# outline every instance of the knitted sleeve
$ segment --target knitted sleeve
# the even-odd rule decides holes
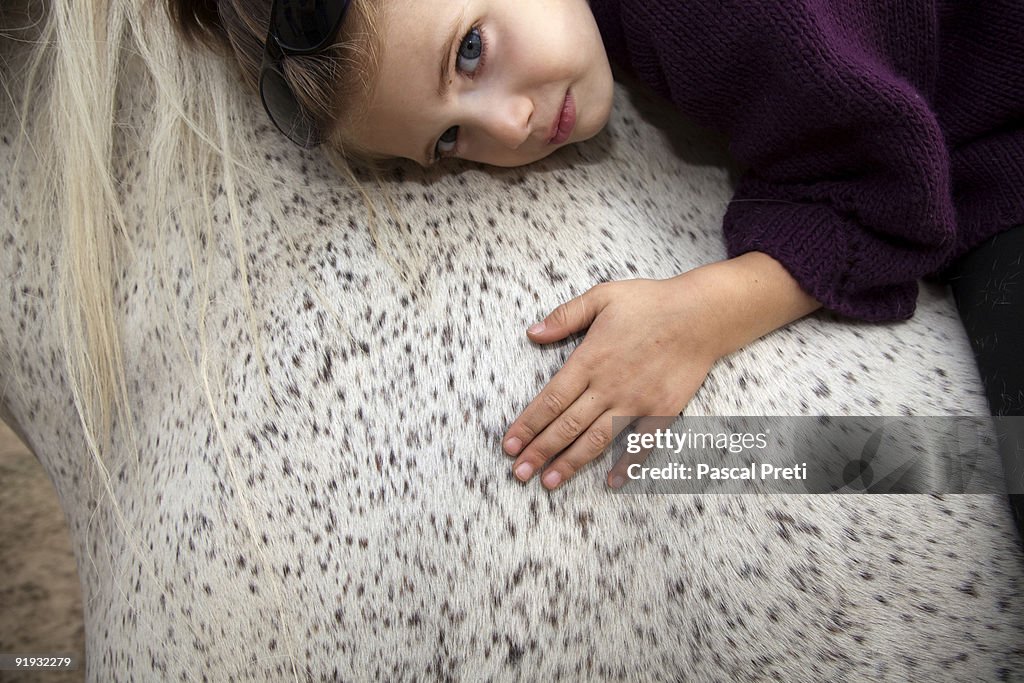
[[[750,166],[725,214],[724,228],[729,256],[753,250],[765,252],[780,261],[808,293],[830,310],[871,321],[910,318],[915,308],[918,278],[935,270],[944,261],[955,240],[955,212],[951,196],[948,154],[942,131],[923,94],[885,62],[886,53],[853,37],[854,30],[837,25],[826,12],[808,12],[805,16],[780,14],[774,18],[781,36],[771,78],[751,87],[747,114],[736,119],[730,144],[735,155]]]
[[[668,0],[646,0],[642,3],[622,2],[622,40],[635,72],[700,122],[728,133],[731,152],[747,169],[723,218],[726,243],[730,257],[756,249],[779,260],[807,292],[829,309],[867,321],[910,318],[915,308],[918,278],[933,272],[945,261],[954,243],[956,221],[950,186],[950,163],[941,127],[918,85],[934,81],[935,24],[923,2],[906,11],[907,3],[855,3],[821,0],[779,0],[770,2],[679,3]]]

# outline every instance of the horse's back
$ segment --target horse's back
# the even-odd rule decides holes
[[[292,221],[270,222],[264,196],[240,189],[241,244],[234,242],[227,195],[215,192],[213,234],[169,220],[166,231],[151,231],[129,212],[131,252],[117,290],[133,424],[117,423],[107,494],[88,453],[70,394],[54,309],[52,271],[33,269],[26,225],[3,225],[4,294],[0,297],[7,403],[61,493],[85,590],[89,677],[94,680],[149,679],[276,680],[298,674],[313,680],[571,678],[635,680],[997,678],[1021,667],[1021,556],[1003,499],[996,496],[613,495],[604,484],[609,454],[554,492],[515,480],[498,441],[509,424],[563,363],[576,341],[537,347],[523,331],[555,306],[602,280],[668,276],[724,256],[719,225],[732,186],[718,146],[683,126],[666,137],[619,85],[610,130],[530,168],[427,176],[408,168],[388,181],[406,225],[383,222],[372,237],[357,193],[343,187],[319,156],[293,151],[266,125],[239,136],[268,150],[268,171],[282,176]],[[925,285],[915,319],[891,326],[850,323],[822,313],[800,321],[719,362],[687,411],[691,415],[832,415],[984,414],[983,397],[959,323],[945,291]],[[125,201],[167,179],[148,177],[141,162]]]

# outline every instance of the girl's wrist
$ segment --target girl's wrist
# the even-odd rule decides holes
[[[717,357],[725,356],[771,332],[818,309],[821,305],[801,288],[797,282],[777,260],[763,252],[748,252],[739,256],[700,267],[671,279],[684,288],[683,295],[691,296],[696,292],[707,298],[707,307],[716,336],[712,346]]]

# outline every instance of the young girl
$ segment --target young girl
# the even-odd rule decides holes
[[[663,0],[461,0],[260,0],[172,0],[171,7],[183,36],[202,39],[233,57],[280,130],[301,146],[331,145],[356,163],[400,156],[429,166],[451,156],[506,167],[527,164],[598,133],[608,120],[613,95],[609,56],[697,122],[729,134],[731,151],[748,169],[723,220],[729,258],[665,280],[635,280],[600,284],[561,306],[527,331],[533,341],[546,344],[590,328],[567,362],[509,428],[502,442],[521,481],[546,467],[542,484],[553,490],[603,451],[613,438],[612,416],[676,415],[685,407],[717,359],[821,307],[864,321],[895,321],[913,315],[919,278],[947,271],[967,322],[997,326],[998,348],[969,327],[995,415],[1022,413],[1020,366],[1009,364],[1009,348],[1023,348],[1020,285],[1009,275],[1000,296],[1011,304],[979,310],[957,260],[977,246],[968,271],[989,273],[995,257],[1010,256],[1019,274],[1022,237],[1024,218],[1024,41],[1024,6],[1015,1],[979,3],[929,0],[870,4],[822,0],[698,3]]]

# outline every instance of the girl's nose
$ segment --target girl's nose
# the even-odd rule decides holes
[[[513,150],[517,149],[530,137],[532,130],[531,126],[536,126],[538,122],[533,120],[534,108],[533,100],[524,95],[506,95],[503,101],[489,107],[484,113],[484,127],[487,133],[501,145]]]

